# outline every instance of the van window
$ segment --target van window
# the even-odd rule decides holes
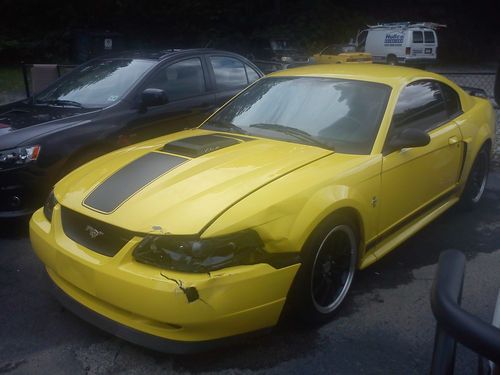
[[[421,31],[413,31],[413,43],[423,43],[423,35]]]
[[[358,35],[357,40],[358,50],[362,51],[364,50],[368,34],[368,31],[366,30],[362,30]]]
[[[424,35],[425,43],[435,44],[435,39],[434,32],[430,31],[424,31]]]

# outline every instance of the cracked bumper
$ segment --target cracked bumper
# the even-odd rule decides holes
[[[265,264],[234,267],[207,274],[192,274],[168,271],[135,262],[132,256],[132,249],[142,239],[135,237],[113,257],[106,257],[83,247],[65,236],[60,223],[60,209],[55,207],[52,224],[47,221],[41,210],[36,211],[30,222],[30,235],[34,251],[42,261],[53,284],[56,295],[63,305],[84,319],[107,331],[134,343],[165,352],[185,352],[203,350],[214,345],[225,343],[223,339],[269,328],[276,324],[281,313],[289,288],[298,269],[299,263],[279,270]],[[185,294],[175,282],[163,277],[161,273],[169,278],[181,281],[184,287],[195,287],[200,298],[189,302]]]

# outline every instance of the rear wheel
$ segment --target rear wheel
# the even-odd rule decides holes
[[[388,65],[396,66],[397,64],[397,60],[396,56],[392,55],[388,55],[390,56],[387,56],[386,61]]]
[[[472,167],[463,192],[460,201],[461,207],[468,210],[475,208],[482,198],[486,187],[489,170],[489,153],[487,147],[483,146],[476,157]]]
[[[303,250],[303,263],[294,282],[291,298],[292,307],[299,318],[307,323],[321,323],[330,319],[337,311],[347,295],[353,281],[358,259],[358,229],[351,219],[336,216],[319,226]]]

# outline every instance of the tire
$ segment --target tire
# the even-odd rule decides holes
[[[475,159],[468,177],[464,190],[460,199],[460,205],[462,209],[471,210],[477,206],[483,197],[488,177],[490,160],[489,159],[489,153],[487,147],[483,146],[478,153]]]
[[[386,61],[388,65],[396,66],[398,61],[397,60],[396,56],[392,55],[388,55],[390,56],[387,56]]]
[[[357,227],[351,218],[334,214],[315,230],[302,251],[303,262],[294,281],[290,295],[291,312],[307,324],[321,324],[331,319],[337,312],[351,287],[358,261],[359,236]]]

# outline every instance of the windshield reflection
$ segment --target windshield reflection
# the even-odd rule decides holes
[[[233,128],[226,126],[228,132],[234,131],[235,127],[249,134],[298,142],[298,137],[291,137],[292,130],[301,131],[311,137],[308,143],[304,136],[299,142],[312,144],[314,140],[340,152],[362,154],[370,154],[390,93],[390,87],[379,83],[329,78],[297,77],[272,77],[261,80],[241,94],[208,121],[203,128],[220,127],[220,123],[231,124]]]
[[[71,102],[77,103],[86,108],[99,108],[108,106],[121,99],[131,86],[148,70],[156,63],[154,61],[134,59],[103,59],[77,68],[60,81],[55,83],[41,93],[35,96],[34,100],[35,104],[47,104],[58,105],[58,103]]]

